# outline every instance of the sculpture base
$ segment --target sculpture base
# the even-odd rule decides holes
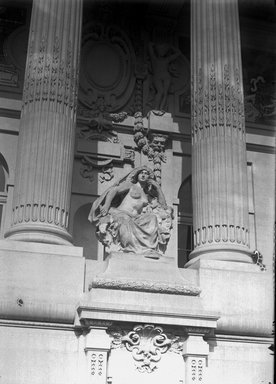
[[[181,276],[172,258],[161,256],[159,259],[153,258],[151,254],[134,254],[119,252],[114,252],[108,257],[107,261],[108,265],[106,270],[101,274],[95,277],[91,282],[90,289],[102,288],[119,290],[136,291],[161,293],[181,295],[198,296],[201,290],[195,285]]]

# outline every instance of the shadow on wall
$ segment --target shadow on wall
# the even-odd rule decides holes
[[[1,227],[2,219],[4,219],[4,210],[7,200],[7,189],[6,191],[8,177],[9,173],[8,165],[5,159],[1,153],[0,154],[0,237],[3,236],[3,227],[1,231]]]
[[[91,202],[81,206],[76,212],[74,216],[73,225],[73,238],[75,246],[79,246],[84,248],[84,258],[89,259],[97,260],[98,245],[98,241],[96,237],[95,231],[95,227],[88,221],[88,217],[91,207]]]
[[[178,215],[178,267],[182,269],[187,262],[190,253],[193,249],[193,240],[192,205],[192,178],[190,174],[182,183],[178,195],[179,200]]]

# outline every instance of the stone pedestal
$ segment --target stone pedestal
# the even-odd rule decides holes
[[[75,316],[76,305],[79,301],[83,293],[83,285],[85,266],[85,259],[82,257],[83,249],[79,247],[67,246],[61,246],[52,244],[30,243],[15,241],[2,240],[0,243],[0,290],[1,294],[0,313],[0,318],[11,322],[16,320],[20,321],[43,322],[73,324]]]
[[[7,231],[5,236],[16,240],[63,244],[70,244],[71,238],[67,230],[70,199],[74,148],[79,59],[82,16],[82,5],[81,0],[70,0],[62,2],[58,0],[35,0],[33,4],[27,58],[20,126],[19,133],[11,228]]]
[[[241,263],[216,260],[209,260],[203,259],[197,261],[186,270],[189,271],[197,271],[197,283],[200,287],[202,291],[201,298],[201,302],[204,309],[219,313],[220,317],[217,324],[217,332],[221,334],[239,335],[252,335],[255,337],[270,337],[272,333],[272,327],[274,310],[272,304],[274,300],[273,278],[272,273],[264,272],[255,264]]]
[[[135,322],[171,325],[182,325],[200,327],[215,328],[218,317],[216,313],[203,309],[200,296],[200,290],[194,281],[197,277],[190,271],[186,270],[191,279],[181,276],[171,257],[163,260],[154,260],[137,255],[118,253],[113,253],[108,261],[106,270],[93,278],[90,287],[90,291],[86,293],[78,306],[76,324],[93,324],[93,322],[104,321]]]
[[[226,1],[200,0],[191,2],[192,19],[192,34],[191,38],[192,50],[192,150],[193,166],[192,170],[193,186],[193,212],[194,242],[195,248],[191,255],[189,265],[199,258],[235,261],[251,263],[249,248],[248,219],[248,203],[245,132],[242,75],[238,12],[238,5],[236,0]]]
[[[96,288],[130,291],[134,291],[158,293],[193,296],[198,296],[201,290],[192,282],[185,279],[179,272],[172,257],[160,257],[160,259],[152,259],[150,253],[148,257],[141,254],[129,254],[120,252],[116,253],[114,252],[107,258],[107,269],[101,274],[93,278],[91,285],[91,289]]]
[[[197,377],[203,378],[205,359],[209,352],[208,343],[201,337],[214,333],[219,315],[202,307],[202,300],[199,296],[199,290],[195,284],[196,276],[191,269],[185,271],[191,277],[190,281],[180,275],[171,258],[167,258],[156,260],[145,258],[140,255],[112,254],[105,271],[93,279],[90,290],[79,303],[75,324],[93,332],[99,328],[105,331],[97,343],[97,337],[93,336],[90,340],[98,346],[88,350],[90,382],[101,383],[101,378],[91,377],[91,365],[95,373],[100,364],[104,364],[108,355],[107,370],[108,383],[117,384],[139,383],[152,384],[157,384],[161,382],[169,382],[173,384],[193,383],[193,366],[195,358],[199,365]],[[108,354],[105,348],[108,344],[107,333],[110,338],[110,350]]]

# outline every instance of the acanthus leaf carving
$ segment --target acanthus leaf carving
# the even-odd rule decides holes
[[[38,52],[33,52],[33,46],[34,42],[32,41],[30,45],[30,51],[28,58],[23,95],[23,108],[26,108],[36,102],[50,102],[56,104],[56,109],[58,109],[57,105],[75,111],[76,106],[77,82],[77,78],[76,71],[72,64],[72,44],[69,40],[68,42],[65,59],[62,57],[60,47],[60,41],[58,36],[55,37],[52,50],[47,51],[47,37],[43,35]]]
[[[219,82],[215,64],[210,64],[208,75],[203,82],[203,73],[202,68],[198,69],[196,78],[193,79],[192,84],[193,89],[192,110],[193,121],[192,122],[192,133],[194,142],[204,137],[210,135],[210,129],[213,131],[219,130],[223,136],[225,133],[225,128],[233,132],[238,131],[244,134],[244,106],[242,98],[240,75],[240,71],[237,67],[230,72],[229,65],[225,64],[223,67],[223,78]]]

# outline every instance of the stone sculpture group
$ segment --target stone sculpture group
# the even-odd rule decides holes
[[[104,244],[107,253],[118,251],[126,253],[132,253],[143,254],[147,257],[159,259],[164,253],[171,233],[173,218],[173,211],[171,207],[167,206],[165,197],[158,183],[152,170],[144,165],[133,170],[126,176],[107,190],[99,197],[93,203],[88,219],[96,224],[96,231],[98,239]]]

